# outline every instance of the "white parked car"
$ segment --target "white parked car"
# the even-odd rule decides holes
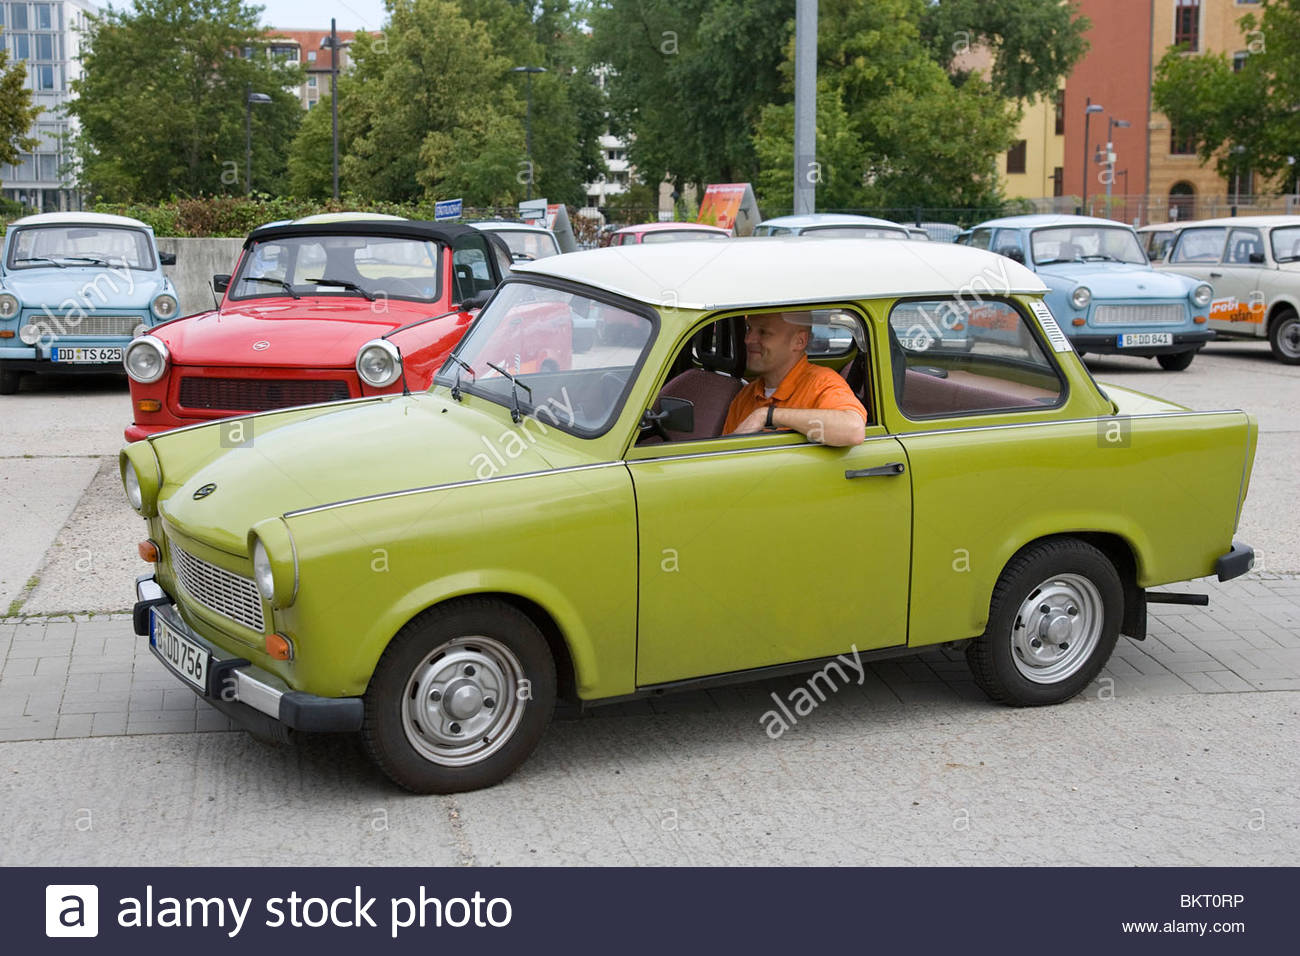
[[[1171,231],[1175,232],[1160,270],[1179,273],[1208,282],[1214,287],[1214,297],[1209,310],[1209,325],[1222,337],[1267,338],[1274,356],[1286,364],[1300,364],[1300,216],[1281,215],[1224,218],[1146,227],[1139,231],[1148,235]]]
[[[493,233],[506,242],[515,261],[531,261],[561,254],[561,250],[556,236],[550,229],[528,223],[506,220],[471,221],[467,224],[480,230]]]
[[[802,236],[820,238],[888,238],[907,239],[912,238],[909,228],[887,220],[851,214],[822,214],[784,216],[762,221],[755,227],[753,235],[760,237],[787,236]]]

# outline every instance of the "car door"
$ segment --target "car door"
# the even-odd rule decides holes
[[[635,488],[639,529],[638,686],[647,686],[906,643],[911,529],[911,486],[901,445],[878,424],[869,424],[865,443],[844,449],[810,443],[794,431],[635,446],[625,455]]]
[[[1211,284],[1215,291],[1209,314],[1209,327],[1237,332],[1231,317],[1236,307],[1235,280],[1225,275],[1224,259],[1227,245],[1228,229],[1224,227],[1188,227],[1180,233],[1166,263],[1160,265],[1160,271],[1177,273]]]
[[[1259,229],[1234,227],[1229,230],[1222,263],[1208,274],[1208,281],[1214,286],[1215,294],[1211,309],[1211,326],[1238,333],[1255,334],[1255,326],[1262,326],[1264,314],[1261,289],[1265,271],[1264,240]]]

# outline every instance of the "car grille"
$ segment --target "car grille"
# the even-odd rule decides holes
[[[182,377],[178,402],[184,408],[244,411],[262,411],[346,399],[350,396],[347,383],[343,381],[315,380],[280,380],[197,377]]]
[[[49,315],[31,317],[31,322],[38,326],[48,328],[54,335],[81,336],[131,336],[137,326],[148,324],[142,316],[103,315],[91,312],[80,318],[55,315],[52,321]]]
[[[1185,306],[1178,304],[1164,304],[1160,305],[1100,305],[1096,307],[1091,318],[1091,323],[1099,325],[1145,325],[1178,324],[1187,321],[1187,312]]]
[[[233,573],[196,557],[169,541],[174,568],[182,586],[194,599],[207,608],[243,626],[260,632],[264,630],[264,617],[261,597],[253,580]]]

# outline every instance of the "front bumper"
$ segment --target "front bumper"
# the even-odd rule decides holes
[[[201,637],[186,625],[175,608],[175,602],[160,586],[152,574],[146,574],[136,580],[137,601],[133,609],[133,624],[137,635],[150,637],[150,650],[179,681],[216,709],[253,731],[281,739],[286,739],[290,730],[315,733],[358,731],[362,725],[364,710],[362,698],[327,698],[292,690],[277,677],[257,667],[245,659],[228,653]],[[202,690],[179,676],[158,650],[152,638],[156,618],[161,618],[168,628],[200,646],[211,655],[206,672],[206,685]]]
[[[117,375],[126,377],[125,369],[121,362],[91,363],[54,362],[46,358],[33,357],[13,358],[6,355],[4,351],[0,351],[0,360],[6,370],[60,375],[75,374]],[[25,350],[32,353],[36,350]]]
[[[1250,545],[1234,540],[1231,550],[1217,559],[1215,569],[1219,581],[1226,581],[1235,578],[1248,572],[1253,568],[1255,559],[1254,550]]]
[[[1173,354],[1197,350],[1215,338],[1216,333],[1212,330],[1172,333],[1172,344],[1161,346],[1135,347],[1126,348],[1118,345],[1120,335],[1127,333],[1161,332],[1166,330],[1155,328],[1129,329],[1106,334],[1078,334],[1068,335],[1076,350],[1096,354],[1119,354],[1149,357],[1164,354]]]

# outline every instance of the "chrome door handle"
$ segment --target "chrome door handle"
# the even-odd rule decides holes
[[[1220,278],[1224,275],[1220,272],[1213,272],[1213,271],[1209,273],[1210,278]]]
[[[865,477],[888,476],[896,476],[905,473],[905,465],[901,462],[894,462],[879,466],[863,469],[845,470],[845,479],[851,479]]]

